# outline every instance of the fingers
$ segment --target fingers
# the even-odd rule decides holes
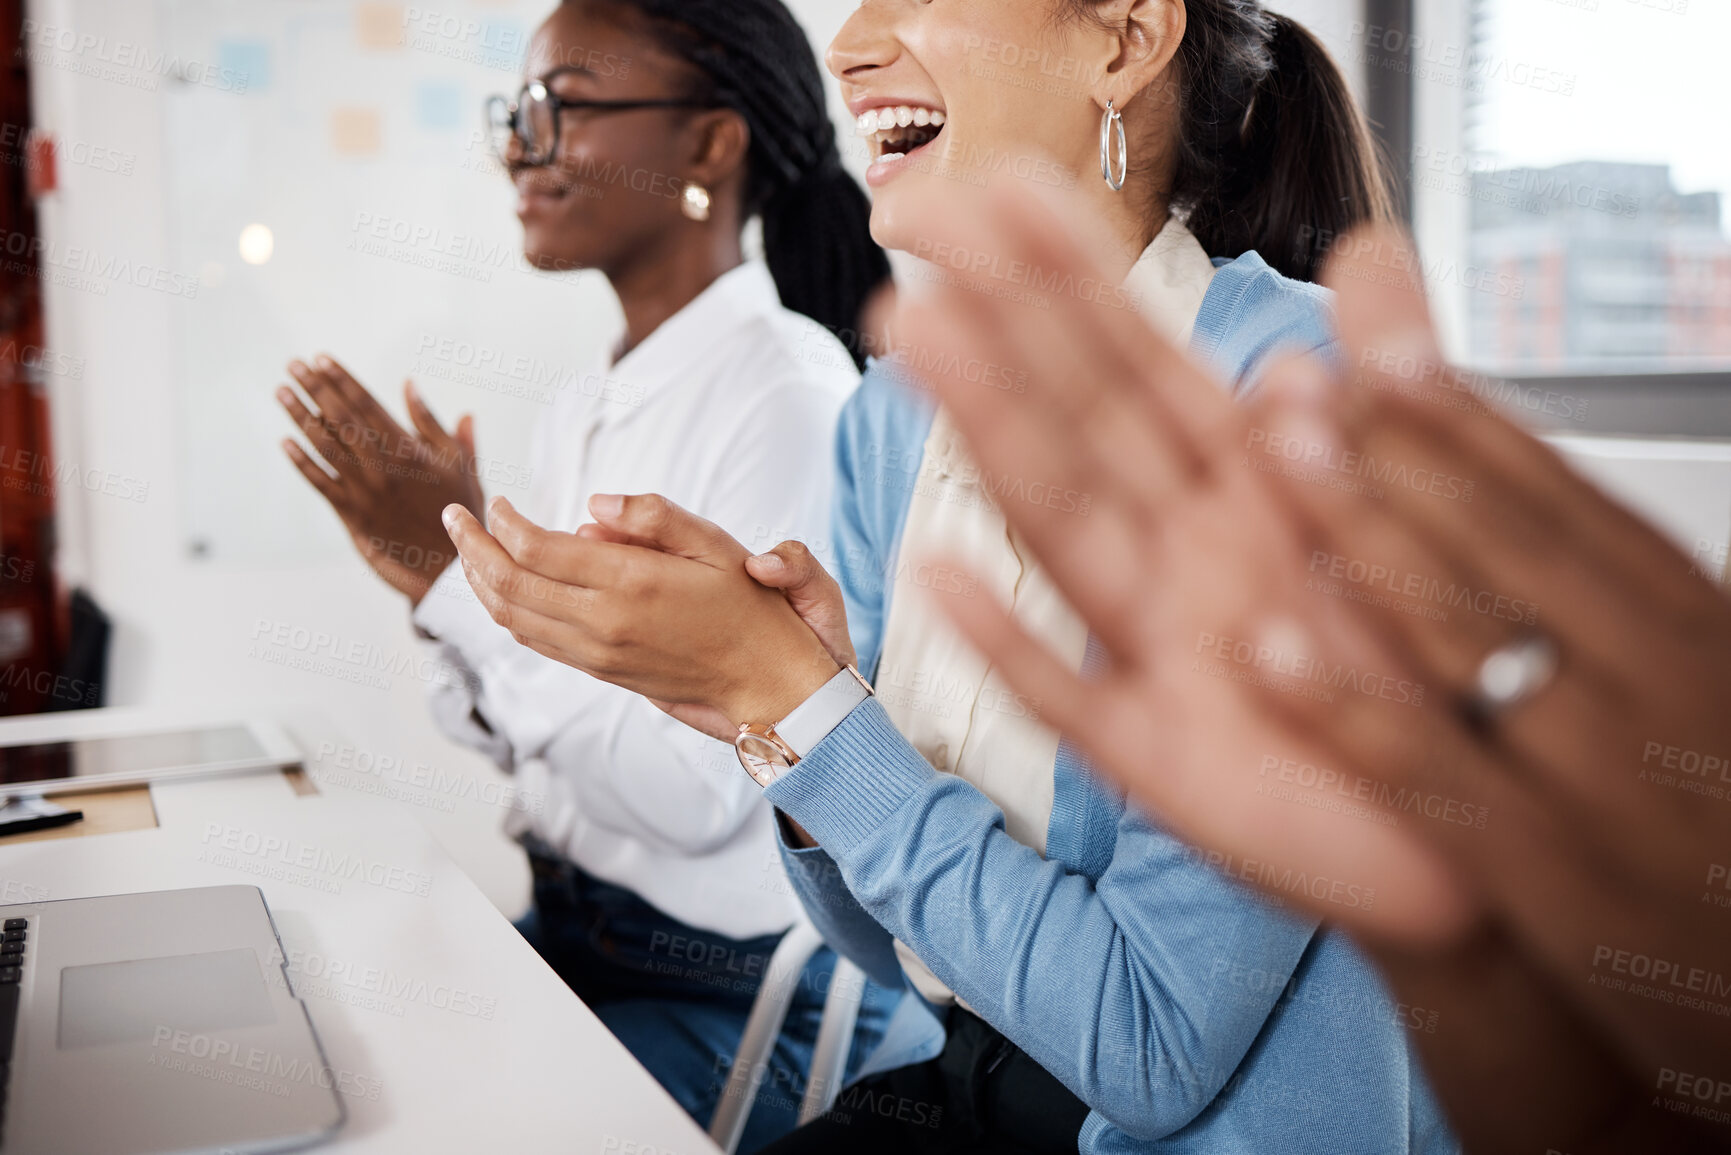
[[[926,306],[909,309],[902,319],[914,358],[910,368],[927,379],[938,392],[1011,525],[1024,536],[1076,608],[1103,636],[1117,636],[1138,602],[1145,571],[1138,558],[1151,531],[1153,489],[1174,487],[1179,470],[1157,439],[1162,422],[1117,400],[1087,402],[1145,388],[1138,371],[1120,358],[1100,358],[1112,344],[1099,334],[1105,309],[1060,316],[1020,315],[987,294],[946,287]],[[1123,434],[1106,453],[1093,440],[1099,417],[1079,412],[1078,405],[1112,408],[1125,415],[1115,422]],[[999,245],[1017,261],[1026,261],[1021,235],[993,233],[982,245]],[[1007,378],[1009,389],[983,385],[978,367],[1002,366],[1026,379]],[[963,235],[979,235],[979,222],[969,222]],[[1124,437],[1141,438],[1138,448],[1130,448]]]
[[[282,386],[276,391],[276,397],[291,419],[330,466],[341,474],[343,466],[352,462],[352,455],[347,453],[334,430],[326,420],[310,411],[290,387]]]
[[[388,455],[401,457],[411,437],[380,404],[331,359],[321,356],[311,365],[297,360],[288,364],[289,371],[317,407],[322,418],[332,429],[346,451],[360,458]]]
[[[341,512],[347,503],[347,496],[340,476],[334,477],[326,473],[306,452],[299,444],[291,439],[285,439],[282,444],[286,454],[299,471],[330,504]]]
[[[488,527],[493,538],[515,565],[532,574],[571,586],[597,588],[618,584],[629,561],[629,551],[611,543],[591,541],[577,535],[546,530],[525,518],[504,497],[496,497],[487,505]]]
[[[472,473],[477,471],[474,419],[472,415],[466,414],[459,419],[455,432],[455,440],[469,462]]]
[[[472,419],[466,415],[459,424],[459,430],[468,427],[470,444],[465,446],[461,440],[446,431],[437,420],[411,381],[404,383],[405,402],[413,427],[425,442],[439,451],[460,453],[467,471],[474,472],[476,465],[472,448]]]
[[[1423,284],[1419,259],[1407,233],[1393,225],[1372,225],[1351,232],[1334,246],[1321,283],[1335,292],[1342,345],[1349,356],[1348,365],[1357,368],[1364,350],[1393,351],[1441,364],[1441,353]]]
[[[616,534],[625,535],[632,544],[680,557],[701,561],[719,568],[730,568],[743,564],[750,552],[718,526],[693,514],[659,494],[640,495],[595,495],[589,501],[589,511],[598,524]]]
[[[592,591],[554,580],[520,566],[502,544],[464,507],[454,504],[446,508],[443,520],[461,559],[472,589],[494,620],[527,645],[546,644],[549,638],[567,636],[565,617],[579,617],[593,607]]]
[[[360,420],[402,434],[401,428],[380,402],[367,390],[339,363],[328,355],[320,354],[313,363],[319,376],[341,397],[346,408]]]

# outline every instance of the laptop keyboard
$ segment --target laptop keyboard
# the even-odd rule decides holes
[[[6,1108],[6,1098],[19,1008],[20,984],[28,934],[28,920],[21,918],[7,918],[0,926],[0,1139],[3,1139]]]

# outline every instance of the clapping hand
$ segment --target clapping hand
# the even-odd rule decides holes
[[[314,450],[312,454],[291,438],[282,443],[290,460],[338,514],[358,551],[379,576],[416,605],[456,555],[441,522],[441,512],[453,502],[479,514],[484,496],[478,479],[472,418],[463,416],[452,433],[446,433],[410,383],[403,390],[414,431],[405,430],[340,364],[322,355],[311,364],[290,362],[289,371],[304,392],[305,399],[286,384],[277,389],[277,398]]]

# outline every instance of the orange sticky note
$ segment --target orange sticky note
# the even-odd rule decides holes
[[[361,47],[369,49],[396,49],[403,45],[406,22],[404,6],[396,3],[364,2],[356,7],[355,26],[357,41]]]
[[[378,109],[369,107],[344,107],[333,110],[331,117],[331,138],[333,150],[339,155],[356,156],[376,155],[381,150],[382,138],[381,118]]]

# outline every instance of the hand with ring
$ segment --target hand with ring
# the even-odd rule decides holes
[[[1041,315],[1012,300],[946,285],[900,321],[923,365],[963,365],[980,356],[1028,370],[1026,393],[990,396],[959,373],[930,378],[986,471],[1090,495],[1086,518],[1012,500],[1003,510],[1103,644],[1110,660],[1095,681],[1059,665],[994,605],[958,598],[950,608],[967,635],[1064,731],[1176,832],[1208,847],[1227,872],[1358,932],[1403,996],[1445,1008],[1443,1032],[1421,1043],[1446,1098],[1461,1111],[1501,1103],[1526,1113],[1527,1139],[1567,1139],[1545,1121],[1569,1118],[1581,1138],[1668,1124],[1636,1115],[1671,1070],[1731,1076],[1731,951],[1731,912],[1712,890],[1731,857],[1731,780],[1717,797],[1702,771],[1731,755],[1731,601],[1656,532],[1571,472],[1549,449],[1485,409],[1470,377],[1443,363],[1405,237],[1376,231],[1345,241],[1329,275],[1338,296],[1343,368],[1287,357],[1265,371],[1259,400],[1235,410],[1204,372],[1126,311],[1060,297]],[[988,212],[952,222],[987,250],[1056,274],[1098,275],[1059,220],[1025,200],[999,199]],[[1516,1087],[1487,1062],[1484,1046],[1549,1064],[1547,1085]],[[1383,882],[1369,907],[1349,897],[1372,877]],[[1292,871],[1326,884],[1294,892]]]

